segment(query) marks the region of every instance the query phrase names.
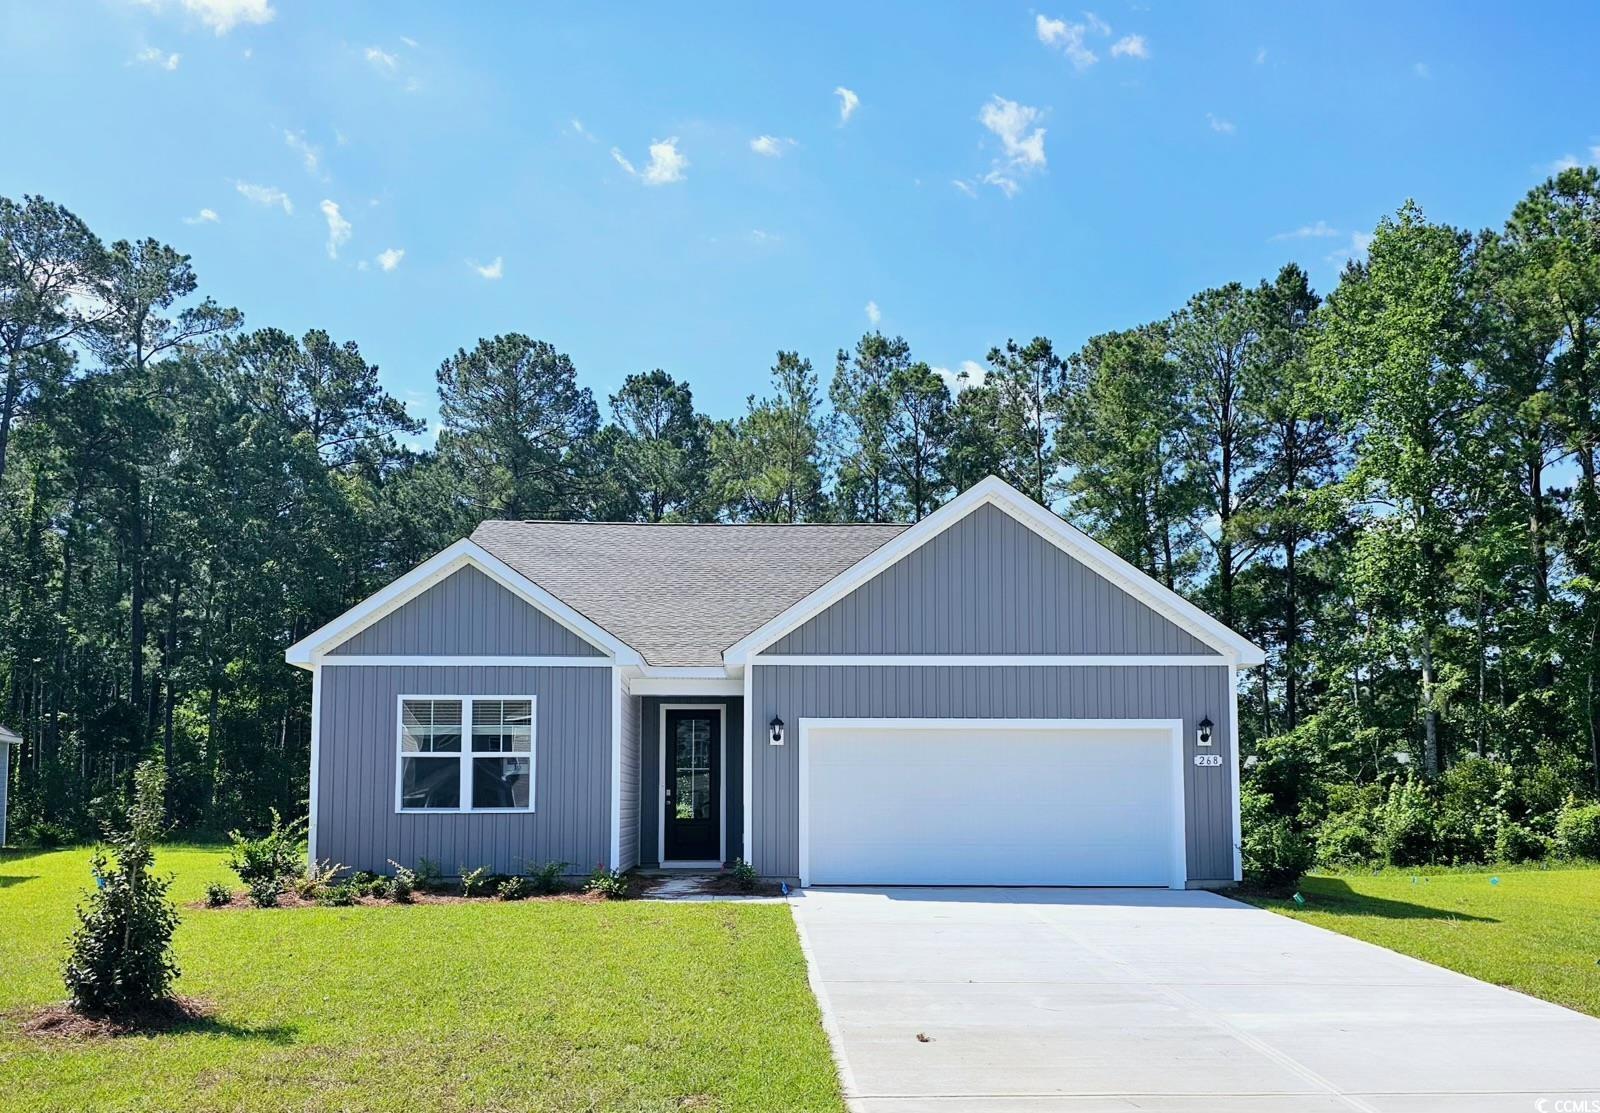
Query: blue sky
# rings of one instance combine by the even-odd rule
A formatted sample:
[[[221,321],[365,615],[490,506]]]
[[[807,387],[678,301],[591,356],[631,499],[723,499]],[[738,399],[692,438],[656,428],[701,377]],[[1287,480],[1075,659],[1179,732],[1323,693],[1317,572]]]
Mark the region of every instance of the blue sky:
[[[1325,290],[1380,216],[1414,196],[1432,217],[1475,228],[1498,223],[1557,162],[1600,160],[1600,72],[1581,47],[1600,34],[1600,9],[1591,4],[1104,5],[1094,8],[930,4],[555,6],[294,3],[289,0],[95,0],[0,7],[0,79],[8,108],[0,193],[40,193],[71,207],[105,238],[154,235],[191,254],[204,290],[257,326],[324,327],[381,365],[386,385],[433,422],[433,372],[443,358],[482,335],[523,330],[569,351],[600,405],[626,374],[659,366],[690,381],[703,410],[730,417],[764,381],[777,348],[798,348],[827,380],[835,351],[875,323],[935,365],[954,369],[1010,336],[1048,335],[1068,351],[1090,334],[1163,316],[1203,286],[1264,277],[1292,258]]]

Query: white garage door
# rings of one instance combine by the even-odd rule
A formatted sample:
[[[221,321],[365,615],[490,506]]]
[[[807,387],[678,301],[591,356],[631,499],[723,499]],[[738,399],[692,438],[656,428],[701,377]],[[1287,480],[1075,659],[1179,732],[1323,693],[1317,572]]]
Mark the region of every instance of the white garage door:
[[[1134,721],[806,720],[800,726],[800,876],[803,884],[1047,885],[1182,886],[1185,879],[1180,751],[1175,723]]]

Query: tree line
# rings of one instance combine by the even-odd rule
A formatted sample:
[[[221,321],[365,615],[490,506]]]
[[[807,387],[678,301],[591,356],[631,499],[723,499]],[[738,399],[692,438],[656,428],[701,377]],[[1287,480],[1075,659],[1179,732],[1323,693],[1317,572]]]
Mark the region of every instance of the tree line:
[[[412,447],[423,426],[386,389],[355,341],[246,326],[241,313],[204,297],[187,256],[156,240],[104,242],[66,208],[39,197],[0,200],[0,717],[26,738],[13,785],[14,829],[51,839],[89,832],[123,797],[141,757],[163,758],[171,817],[191,829],[219,829],[305,809],[309,684],[282,661],[283,648],[487,518],[764,522],[917,520],[987,474],[997,474],[1269,649],[1240,698],[1245,742],[1281,779],[1286,752],[1335,783],[1378,784],[1414,769],[1431,779],[1472,758],[1541,773],[1555,791],[1590,795],[1600,787],[1600,476],[1600,182],[1591,168],[1567,170],[1529,192],[1500,229],[1473,233],[1429,220],[1412,202],[1385,219],[1325,297],[1293,263],[1266,280],[1202,290],[1165,318],[1094,336],[1067,353],[1044,337],[995,345],[979,374],[953,376],[916,357],[906,339],[870,332],[836,355],[826,386],[801,352],[778,351],[766,389],[730,419],[700,412],[687,380],[658,369],[629,375],[602,409],[565,353],[518,332],[482,339],[442,360],[436,374],[441,422],[434,449]],[[1304,794],[1279,788],[1272,806],[1303,821]]]

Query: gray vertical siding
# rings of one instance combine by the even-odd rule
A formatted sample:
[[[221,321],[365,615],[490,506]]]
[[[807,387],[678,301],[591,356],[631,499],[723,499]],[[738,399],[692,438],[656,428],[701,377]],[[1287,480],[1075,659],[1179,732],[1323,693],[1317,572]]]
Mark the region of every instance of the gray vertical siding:
[[[622,716],[621,751],[620,857],[615,866],[620,869],[631,869],[639,863],[640,772],[641,698],[624,693],[621,697]]]
[[[530,863],[558,860],[570,862],[570,872],[585,872],[609,857],[610,760],[613,669],[607,667],[415,666],[325,666],[321,668],[316,854],[356,869],[386,870],[388,858],[411,867],[423,856],[435,860],[447,875],[485,864],[500,873],[522,870]],[[396,812],[397,697],[409,695],[536,695],[535,811],[528,813],[401,814]]]
[[[522,600],[473,566],[463,567],[331,651],[335,655],[463,655],[602,656],[603,651]]]
[[[724,708],[725,747],[726,761],[723,774],[725,808],[723,816],[726,852],[729,860],[742,854],[743,822],[743,697],[646,697],[642,699],[641,744],[639,749],[641,796],[638,863],[649,868],[660,865],[659,829],[660,815],[660,718],[662,704],[721,704]]]
[[[984,505],[764,651],[775,654],[1211,654],[1217,652],[993,505]]]
[[[1233,876],[1231,706],[1227,666],[968,667],[757,665],[752,684],[752,722],[765,723],[777,714],[789,725],[790,745],[752,745],[752,850],[755,867],[765,876],[792,877],[798,874],[798,730],[800,719],[813,717],[1062,718],[1171,718],[1185,721],[1184,779],[1188,875],[1190,881],[1229,881]],[[1207,751],[1224,757],[1221,768],[1198,768],[1193,765],[1195,723],[1208,716],[1215,724],[1214,743]]]

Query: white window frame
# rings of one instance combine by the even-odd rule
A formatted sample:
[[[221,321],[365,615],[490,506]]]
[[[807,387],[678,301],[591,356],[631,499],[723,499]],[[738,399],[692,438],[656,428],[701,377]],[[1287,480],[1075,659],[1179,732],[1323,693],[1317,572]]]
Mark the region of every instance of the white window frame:
[[[397,814],[418,815],[482,814],[529,814],[535,812],[537,795],[538,697],[532,693],[509,694],[406,693],[396,696],[395,743],[395,810]],[[459,796],[460,806],[453,808],[420,808],[403,806],[403,764],[406,757],[428,757],[428,754],[407,753],[403,750],[404,728],[404,704],[406,700],[459,701],[462,706],[462,750],[453,756],[458,759],[460,783]],[[530,747],[526,754],[516,751],[477,751],[473,750],[472,711],[474,702],[494,702],[508,700],[527,700],[530,704]],[[529,762],[529,801],[526,807],[471,807],[473,758],[520,758],[525,756]],[[430,759],[443,761],[444,754]]]

